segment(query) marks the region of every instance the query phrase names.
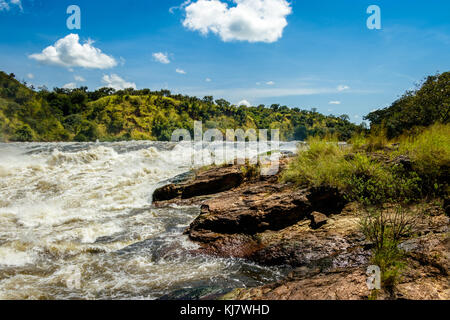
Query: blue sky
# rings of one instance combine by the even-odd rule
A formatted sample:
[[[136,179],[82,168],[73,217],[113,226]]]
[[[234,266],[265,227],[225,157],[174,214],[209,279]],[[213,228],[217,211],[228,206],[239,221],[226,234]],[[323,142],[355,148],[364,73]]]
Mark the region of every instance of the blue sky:
[[[168,89],[173,92],[199,96],[212,95],[216,98],[225,98],[234,104],[246,100],[253,105],[274,103],[307,109],[316,108],[324,114],[349,114],[353,122],[360,122],[363,116],[375,109],[385,107],[427,75],[450,70],[450,0],[407,1],[343,0],[292,1],[280,0],[194,0],[183,4],[184,0],[168,0],[88,1],[0,0],[0,70],[10,73],[36,86],[59,87],[88,86],[91,90],[104,86],[135,86],[139,88]],[[68,5],[78,5],[81,10],[81,30],[69,30],[66,25]],[[370,5],[378,5],[381,10],[382,30],[370,30],[365,23],[370,15],[365,12]],[[53,57],[43,49],[54,46],[57,57]]]

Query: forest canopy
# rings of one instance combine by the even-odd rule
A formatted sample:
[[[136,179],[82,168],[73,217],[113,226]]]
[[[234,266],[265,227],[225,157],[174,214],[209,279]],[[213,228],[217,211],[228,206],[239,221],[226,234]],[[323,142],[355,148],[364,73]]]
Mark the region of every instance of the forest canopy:
[[[136,90],[132,88],[118,91],[110,88],[103,88],[89,92],[87,87],[72,89],[55,88],[51,91],[45,88],[35,90],[16,80],[14,75],[0,72],[0,141],[87,141],[152,140],[167,141],[171,139],[172,133],[175,129],[187,129],[192,132],[195,120],[203,122],[205,129],[217,128],[223,132],[227,129],[280,129],[280,139],[285,140],[304,140],[309,136],[318,136],[333,135],[342,140],[347,140],[356,132],[363,131],[362,127],[350,122],[348,116],[326,116],[314,110],[303,110],[275,104],[267,107],[263,105],[250,107],[233,105],[224,99],[215,99],[211,96],[207,96],[202,99],[172,93],[168,90],[154,91],[148,89]]]
[[[394,138],[418,127],[427,127],[437,122],[444,124],[449,123],[450,99],[450,71],[444,73],[427,77],[421,86],[416,90],[407,92],[390,106],[384,109],[378,110],[369,114],[364,118],[371,122],[372,127],[376,126],[383,127],[386,132],[388,138]]]

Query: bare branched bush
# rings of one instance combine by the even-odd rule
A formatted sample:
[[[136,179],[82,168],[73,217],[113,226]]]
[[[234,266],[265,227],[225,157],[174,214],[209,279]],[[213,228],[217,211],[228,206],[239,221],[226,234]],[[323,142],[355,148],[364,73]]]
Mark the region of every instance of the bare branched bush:
[[[399,248],[400,240],[410,237],[415,231],[422,218],[422,213],[419,214],[411,212],[399,205],[386,209],[369,209],[367,213],[361,220],[361,227],[368,240],[373,243],[374,249],[372,261],[375,265],[379,266],[382,272],[382,282],[385,288],[392,291],[400,277],[401,271],[404,267],[404,254]]]
[[[382,250],[386,244],[386,242],[393,242],[398,244],[401,239],[407,237],[413,233],[421,219],[421,214],[408,212],[404,207],[397,205],[392,208],[384,210],[371,208],[362,219],[361,223],[362,229],[368,240],[372,242],[377,250]]]

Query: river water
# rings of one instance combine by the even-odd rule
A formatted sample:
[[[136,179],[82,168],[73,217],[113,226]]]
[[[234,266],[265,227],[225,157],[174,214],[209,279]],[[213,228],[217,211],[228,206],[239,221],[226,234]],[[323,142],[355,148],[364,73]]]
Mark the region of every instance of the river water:
[[[197,247],[183,233],[186,228],[200,213],[197,207],[173,207],[157,209],[151,207],[152,192],[168,180],[189,171],[192,167],[190,153],[192,147],[189,143],[135,142],[112,143],[42,143],[0,144],[0,299],[159,299],[182,298],[195,299],[222,294],[234,288],[256,286],[282,278],[287,273],[287,269],[262,267],[239,259],[226,259],[190,254]],[[212,143],[202,148],[205,159],[215,154],[219,148]],[[281,143],[280,150],[295,152],[297,143]],[[248,154],[253,156],[262,150],[255,149]]]

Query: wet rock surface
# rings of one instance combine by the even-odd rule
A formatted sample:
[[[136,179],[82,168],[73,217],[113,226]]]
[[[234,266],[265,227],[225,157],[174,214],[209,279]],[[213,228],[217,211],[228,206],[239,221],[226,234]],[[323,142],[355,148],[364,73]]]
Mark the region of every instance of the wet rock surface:
[[[244,176],[242,170],[237,166],[225,166],[227,167],[214,168],[204,171],[199,174],[186,177],[185,181],[181,180],[181,183],[175,182],[162,187],[155,190],[153,197],[153,202],[165,201],[174,199],[178,197],[185,199],[222,192],[240,186],[244,180]]]

